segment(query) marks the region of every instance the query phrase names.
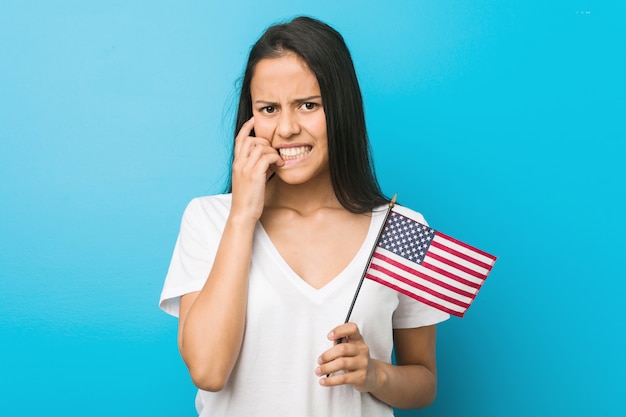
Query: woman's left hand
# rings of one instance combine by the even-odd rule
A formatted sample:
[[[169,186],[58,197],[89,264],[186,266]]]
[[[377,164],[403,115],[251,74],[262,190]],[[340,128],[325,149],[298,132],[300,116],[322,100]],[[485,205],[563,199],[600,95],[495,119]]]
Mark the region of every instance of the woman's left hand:
[[[321,377],[320,384],[324,386],[332,386],[348,384],[353,385],[359,392],[373,392],[383,384],[382,378],[383,374],[378,371],[377,361],[373,360],[369,354],[369,349],[355,323],[346,323],[335,328],[328,334],[328,338],[336,343],[333,347],[323,353],[318,360],[319,365],[314,372]]]

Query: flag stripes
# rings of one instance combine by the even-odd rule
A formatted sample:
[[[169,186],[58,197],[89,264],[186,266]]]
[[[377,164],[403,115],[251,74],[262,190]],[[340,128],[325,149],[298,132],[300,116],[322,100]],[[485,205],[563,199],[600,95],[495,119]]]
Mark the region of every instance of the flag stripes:
[[[397,279],[402,275],[406,279],[415,281],[418,286],[416,277],[422,280],[422,285],[427,287],[444,295],[466,297],[467,300],[460,299],[468,303],[477,290],[473,287],[464,285],[445,276],[434,273],[427,274],[421,271],[417,268],[412,268],[397,260],[394,260],[395,255],[390,253],[383,255],[384,249],[375,254],[370,267],[379,271],[391,274]]]
[[[391,253],[383,255],[375,254],[366,277],[396,290],[408,296],[453,315],[462,316],[471,303],[476,289],[469,291],[464,291],[457,287],[458,284],[444,276],[437,278],[416,269],[413,269],[394,259],[395,255]],[[424,267],[422,271],[427,271]]]
[[[405,208],[401,208],[402,214],[392,211],[372,256],[366,277],[433,307],[456,316],[462,317],[473,301],[478,291],[495,263],[496,257],[434,230],[410,217],[421,219],[420,215]]]

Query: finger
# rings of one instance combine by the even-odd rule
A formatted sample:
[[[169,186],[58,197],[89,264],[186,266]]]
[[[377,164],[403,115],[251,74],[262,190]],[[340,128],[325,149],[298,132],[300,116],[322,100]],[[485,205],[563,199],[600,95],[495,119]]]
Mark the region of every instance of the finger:
[[[234,154],[236,158],[241,150],[241,144],[245,138],[249,137],[254,127],[254,117],[252,117],[244,123],[241,128],[237,134],[235,138]]]
[[[276,166],[280,167],[285,165],[285,162],[280,155],[276,149],[277,156],[278,154],[278,159],[275,164]],[[274,149],[273,147],[272,149]]]
[[[235,156],[233,163],[233,173],[242,171],[248,169],[256,164],[262,155],[267,154],[272,155],[276,155],[276,158],[272,158],[271,163],[275,163],[282,164],[283,162],[276,159],[281,157],[279,157],[277,150],[269,146],[269,140],[262,138],[248,137],[243,139],[238,145],[238,155]]]
[[[360,356],[343,356],[327,363],[321,364],[315,369],[315,374],[321,377],[325,376],[327,378],[340,375],[345,375],[355,373],[360,373],[365,372],[367,365],[367,359]],[[332,381],[339,381],[336,378]]]
[[[339,361],[343,358],[355,357],[358,353],[358,349],[356,345],[352,343],[343,343],[335,345],[321,354],[318,359],[318,365],[325,367],[334,362],[334,365],[330,365],[333,367],[339,367],[333,370],[342,369],[345,364]]]
[[[354,385],[359,384],[364,380],[363,372],[355,371],[357,372],[346,372],[332,373],[321,377],[319,380],[320,385],[327,386],[336,386],[341,385],[350,384]]]
[[[255,164],[264,157],[270,164],[284,163],[277,150],[270,146],[268,141],[266,139],[262,138],[249,137],[242,149],[240,158],[246,160],[248,164]]]
[[[318,366],[315,371],[316,375],[329,377],[332,373],[333,374],[340,372],[348,372],[357,369],[356,365],[353,364],[351,358],[346,357],[342,357],[334,360],[330,362],[319,365]]]
[[[276,150],[267,146],[254,146],[250,154],[247,158],[239,158],[242,160],[237,164],[238,168],[235,170],[245,176],[251,175],[251,178],[263,178],[263,181],[267,181],[267,176],[270,171],[272,166],[283,162]]]
[[[355,323],[351,322],[338,326],[329,332],[328,339],[339,343],[362,340],[362,336],[358,327]]]
[[[257,151],[274,153],[278,153],[278,151],[270,146],[270,144],[268,140],[264,138],[258,137],[249,136],[241,139],[238,145],[239,148],[238,153],[234,158],[243,158],[251,156],[252,152],[256,149]]]
[[[285,162],[276,151],[278,158],[273,161],[269,167],[266,173],[266,181],[267,181],[275,174],[276,170],[276,168],[281,167],[285,165]]]

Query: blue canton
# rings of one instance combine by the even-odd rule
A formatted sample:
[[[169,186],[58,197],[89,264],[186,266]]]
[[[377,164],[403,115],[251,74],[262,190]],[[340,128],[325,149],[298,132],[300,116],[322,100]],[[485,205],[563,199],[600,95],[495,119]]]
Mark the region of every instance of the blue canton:
[[[386,224],[379,241],[378,246],[397,255],[417,264],[421,264],[435,235],[435,230],[432,229],[411,219],[405,217],[393,211]]]

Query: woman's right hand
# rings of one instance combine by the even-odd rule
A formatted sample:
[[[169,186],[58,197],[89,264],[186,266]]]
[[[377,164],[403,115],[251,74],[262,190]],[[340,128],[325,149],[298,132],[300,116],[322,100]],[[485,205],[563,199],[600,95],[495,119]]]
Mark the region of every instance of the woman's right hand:
[[[253,219],[255,221],[260,218],[263,211],[265,196],[265,190],[266,182],[273,172],[272,165],[280,166],[285,165],[277,150],[272,147],[270,140],[260,137],[250,136],[254,126],[254,117],[243,124],[235,139],[234,158],[232,169],[232,199],[231,216],[241,216]]]

